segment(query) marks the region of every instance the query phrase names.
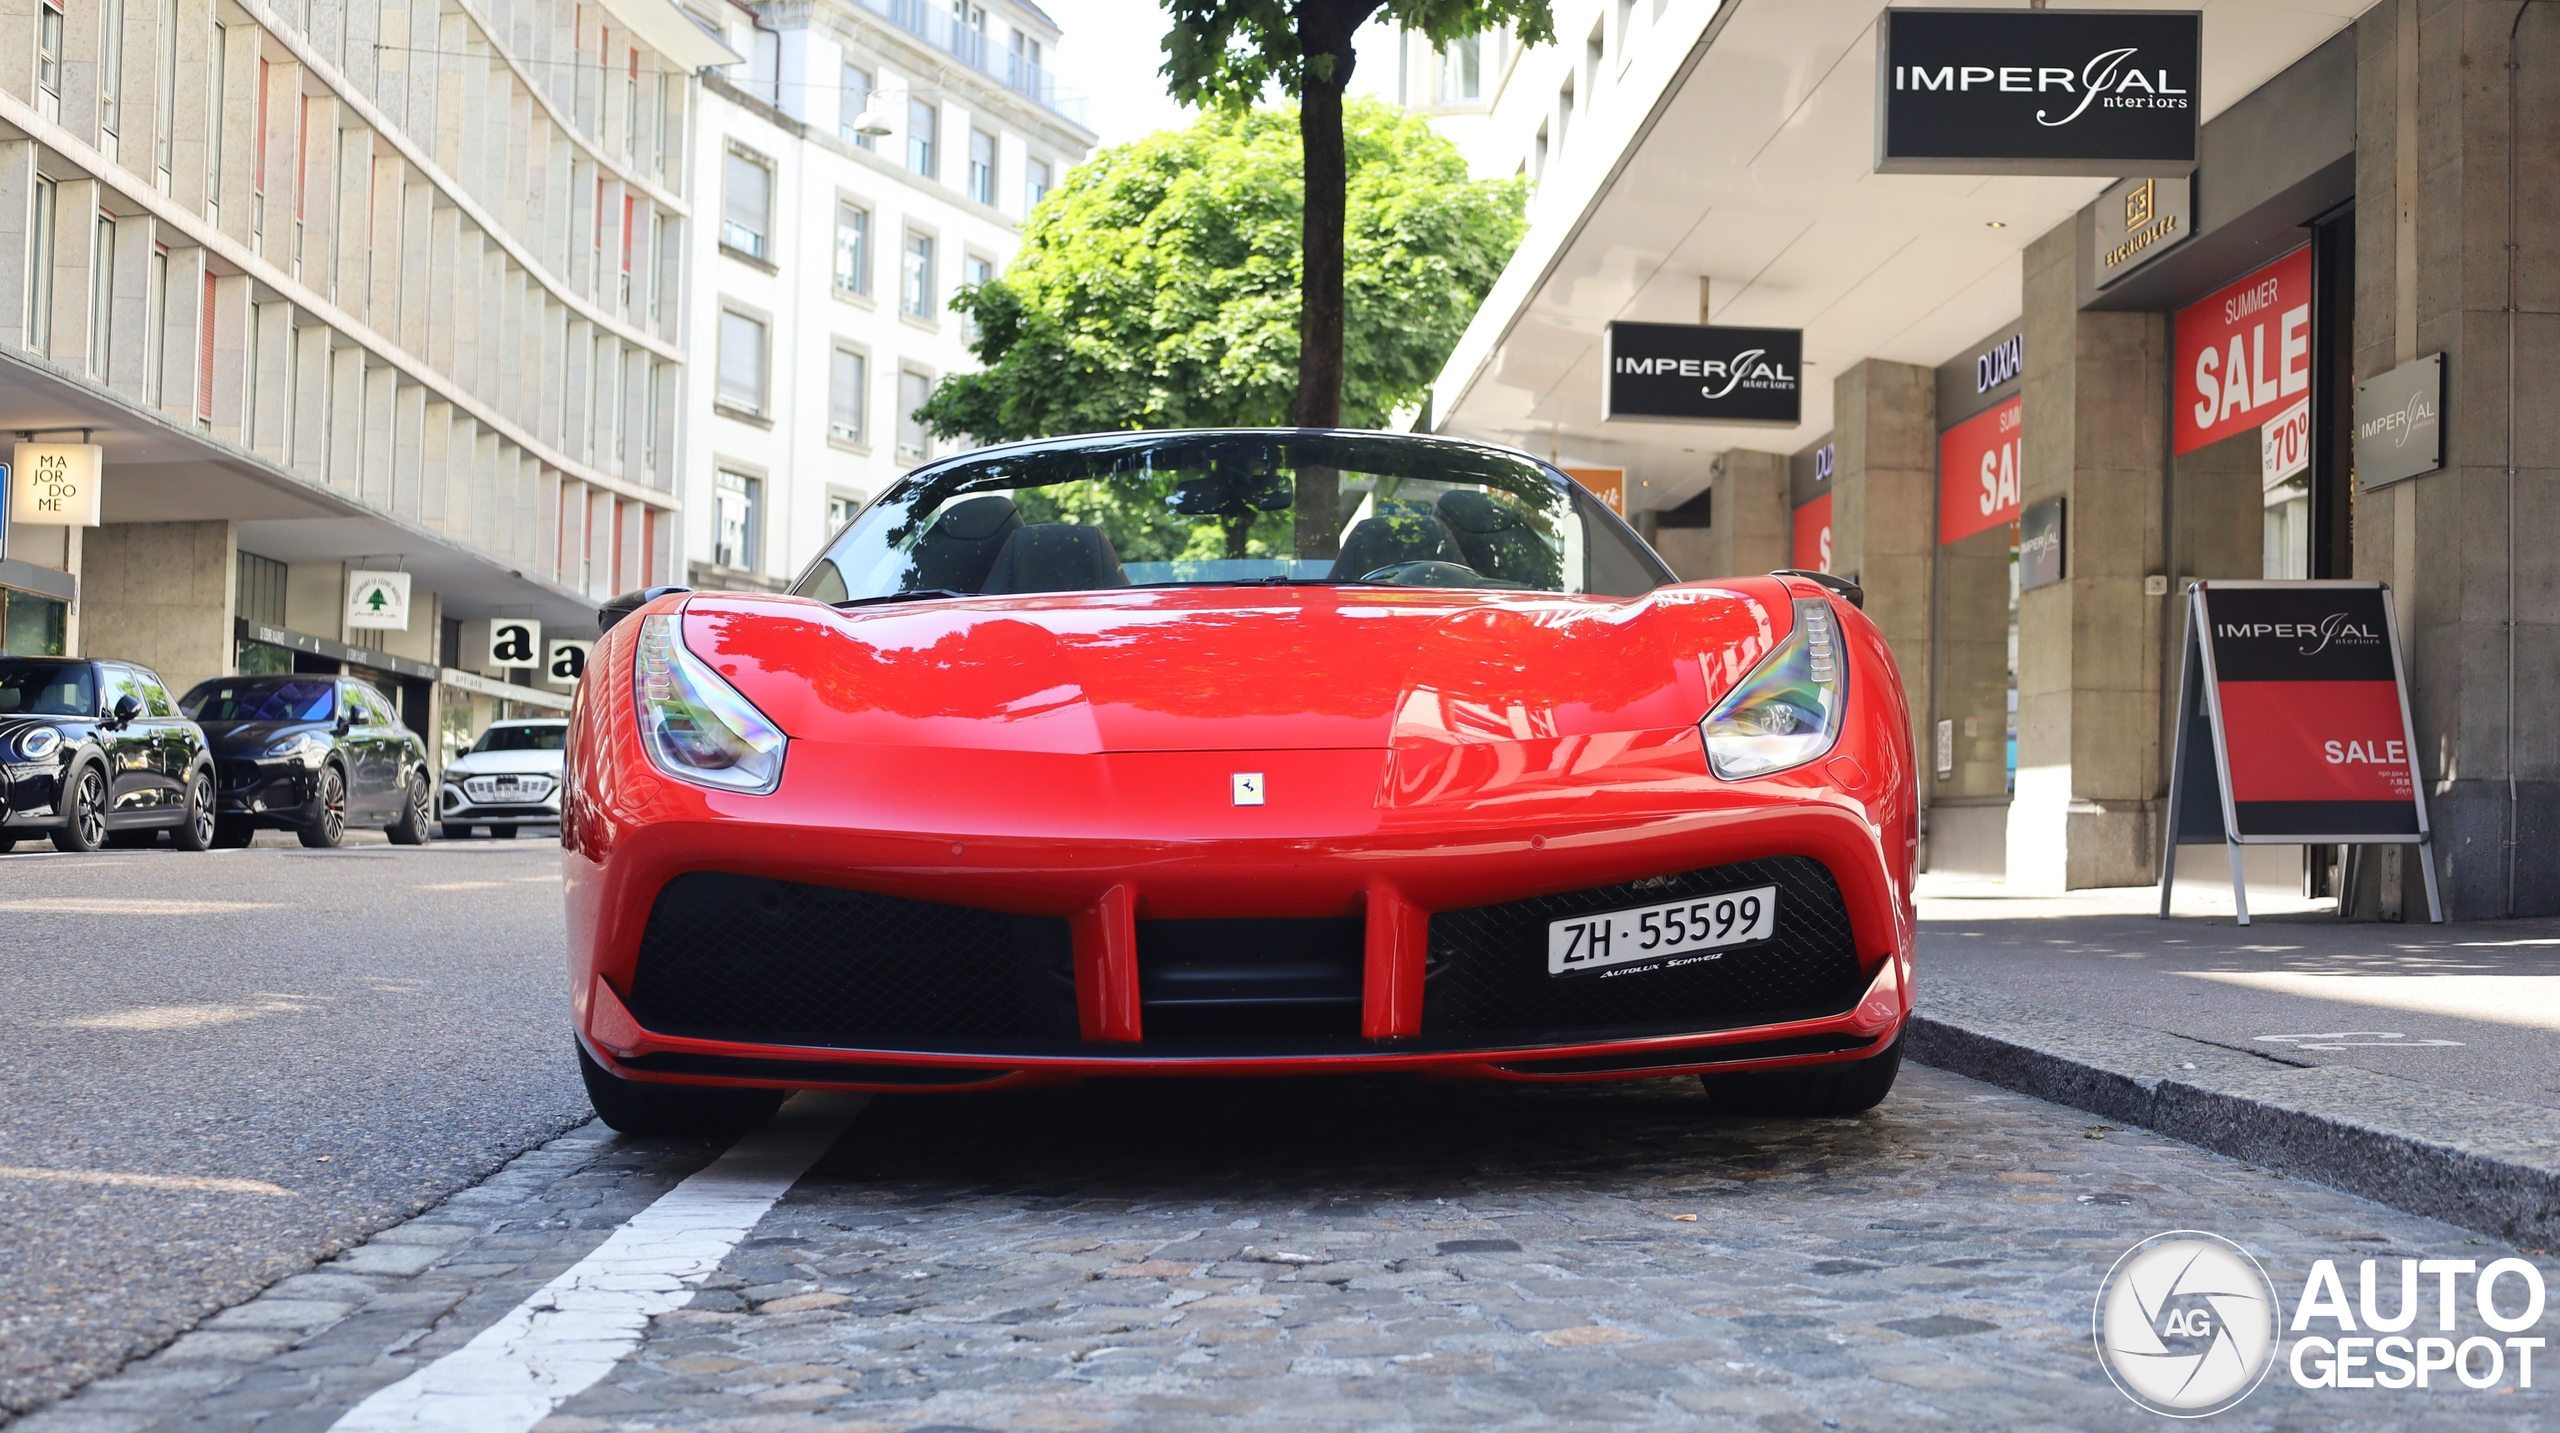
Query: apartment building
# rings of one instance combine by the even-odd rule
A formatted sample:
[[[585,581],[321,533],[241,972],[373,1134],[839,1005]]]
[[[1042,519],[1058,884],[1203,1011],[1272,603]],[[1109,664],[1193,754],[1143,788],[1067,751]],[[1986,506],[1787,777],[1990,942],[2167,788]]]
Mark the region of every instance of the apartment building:
[[[496,712],[565,705],[565,687],[489,659],[491,622],[541,623],[550,637],[591,635],[596,598],[675,574],[686,320],[681,262],[691,186],[692,72],[737,57],[666,0],[0,0],[0,427],[21,439],[94,443],[102,460],[99,526],[14,522],[0,558],[4,650],[127,657],[157,667],[175,686],[236,670],[356,670],[393,693],[410,725],[455,741]],[[411,596],[405,630],[349,625],[349,571],[405,572]]]
[[[689,393],[682,469],[688,582],[702,588],[776,588],[788,583],[867,499],[938,449],[913,415],[942,374],[974,366],[968,323],[949,307],[954,292],[1002,272],[1026,214],[1095,143],[1082,109],[1047,67],[1061,32],[1027,0],[830,0],[752,5],[695,0],[742,60],[703,78],[692,152],[707,217],[691,234],[688,325],[702,357]]]

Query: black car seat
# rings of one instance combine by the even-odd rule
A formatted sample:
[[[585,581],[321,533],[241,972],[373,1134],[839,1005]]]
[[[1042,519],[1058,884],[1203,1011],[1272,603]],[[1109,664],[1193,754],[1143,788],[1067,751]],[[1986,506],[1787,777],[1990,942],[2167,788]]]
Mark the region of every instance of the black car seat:
[[[1443,493],[1436,505],[1437,516],[1449,527],[1469,566],[1487,577],[1517,582],[1534,589],[1553,590],[1561,587],[1560,560],[1540,538],[1517,507],[1481,491],[1461,489]]]
[[[1085,591],[1129,586],[1129,580],[1108,538],[1097,527],[1075,524],[1046,524],[1019,527],[997,555],[980,591],[987,594]]]
[[[998,557],[1012,536],[1025,526],[1013,501],[997,494],[966,499],[941,510],[911,553],[911,575],[903,585],[906,590],[940,589],[964,593],[981,592]]]
[[[1335,581],[1355,581],[1381,569],[1412,562],[1435,561],[1466,565],[1465,555],[1439,517],[1421,504],[1397,503],[1382,506],[1383,511],[1353,525],[1328,576]]]

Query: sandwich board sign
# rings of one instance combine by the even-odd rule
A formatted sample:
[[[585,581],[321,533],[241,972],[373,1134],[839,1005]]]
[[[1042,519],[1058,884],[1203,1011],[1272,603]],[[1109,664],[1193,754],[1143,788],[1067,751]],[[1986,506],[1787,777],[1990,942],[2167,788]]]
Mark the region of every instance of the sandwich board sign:
[[[2177,846],[2220,843],[2229,848],[2239,924],[2249,924],[2239,847],[2249,844],[2405,844],[2419,846],[2431,919],[2443,918],[2391,593],[2383,583],[2364,581],[2199,581],[2191,584],[2161,881],[2161,917],[2169,916]]]

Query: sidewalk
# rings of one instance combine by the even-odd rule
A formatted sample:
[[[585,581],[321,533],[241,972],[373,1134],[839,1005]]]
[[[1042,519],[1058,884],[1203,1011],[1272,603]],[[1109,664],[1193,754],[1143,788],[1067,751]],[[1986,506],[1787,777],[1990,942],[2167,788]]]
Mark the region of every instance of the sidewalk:
[[[2325,903],[2252,896],[2252,927],[2234,924],[2229,894],[2180,889],[2174,920],[2158,920],[2156,888],[2075,892],[2058,898],[2012,895],[1998,884],[1922,879],[1919,1007],[1911,1052],[1919,1060],[2085,1109],[2449,1221],[2537,1244],[2560,1237],[2560,976],[2560,920],[2528,920],[2441,926],[2338,923]]]

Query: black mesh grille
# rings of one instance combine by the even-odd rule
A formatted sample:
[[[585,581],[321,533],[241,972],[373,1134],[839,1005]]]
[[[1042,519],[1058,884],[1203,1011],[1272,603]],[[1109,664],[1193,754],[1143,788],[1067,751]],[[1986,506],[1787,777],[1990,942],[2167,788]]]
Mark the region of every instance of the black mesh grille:
[[[258,785],[263,774],[259,762],[244,760],[224,760],[217,763],[218,780],[221,788],[226,791],[243,790]]]
[[[1018,916],[855,891],[724,873],[680,875],[661,889],[644,932],[628,1004],[643,1026],[663,1033],[787,1044],[962,1049],[975,1043],[1079,1038],[1069,931],[1063,918]]]
[[[1829,870],[1809,857],[1779,857],[1431,916],[1422,1033],[1533,1037],[1585,1031],[1701,1031],[1844,1013],[1865,990],[1845,908]],[[1718,960],[1610,978],[1587,974],[1558,978],[1547,973],[1547,926],[1553,920],[1768,885],[1777,887],[1777,933],[1765,942],[1726,950]]]

